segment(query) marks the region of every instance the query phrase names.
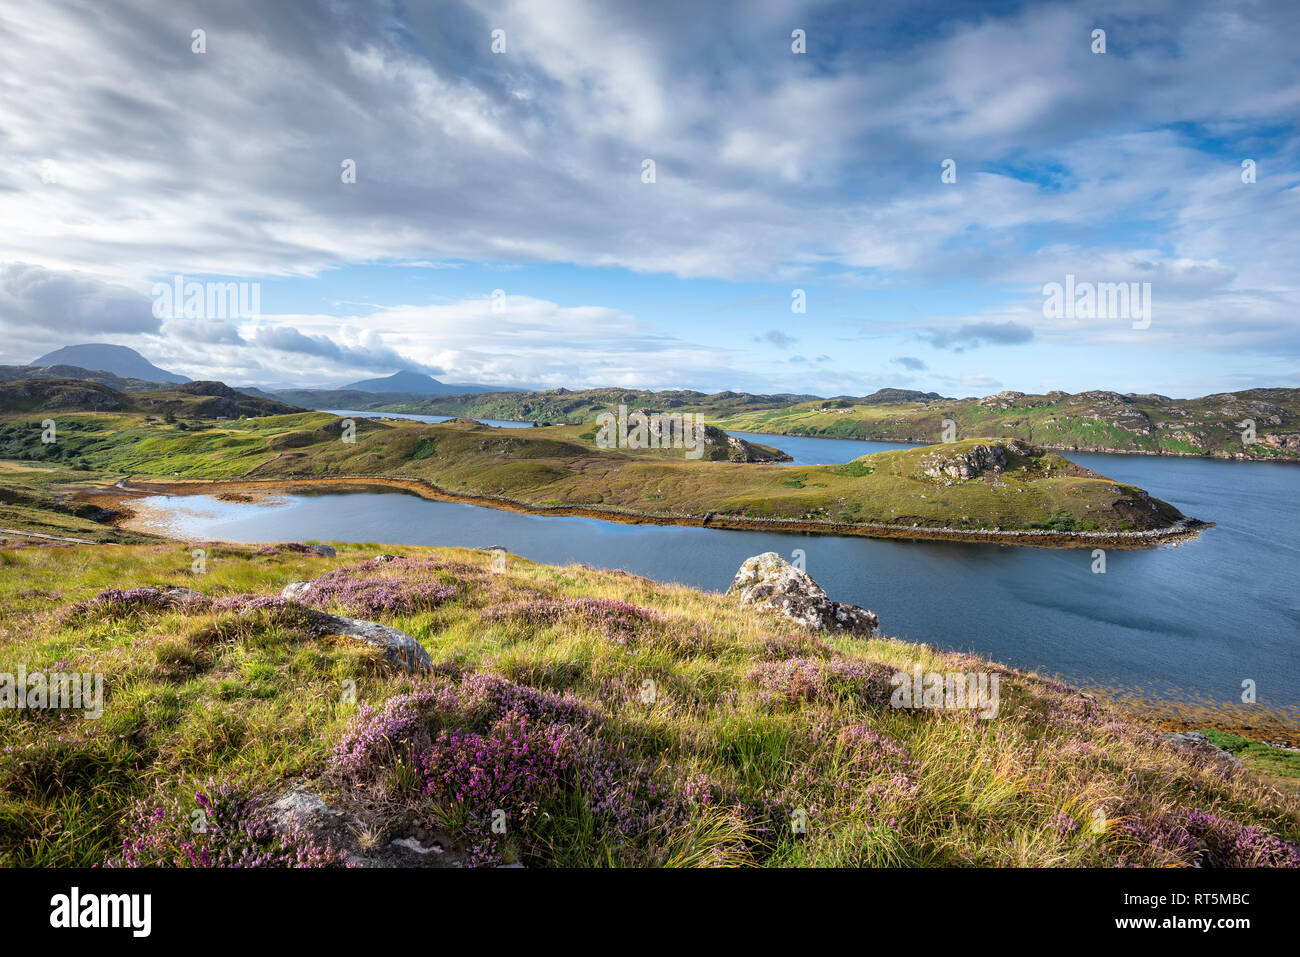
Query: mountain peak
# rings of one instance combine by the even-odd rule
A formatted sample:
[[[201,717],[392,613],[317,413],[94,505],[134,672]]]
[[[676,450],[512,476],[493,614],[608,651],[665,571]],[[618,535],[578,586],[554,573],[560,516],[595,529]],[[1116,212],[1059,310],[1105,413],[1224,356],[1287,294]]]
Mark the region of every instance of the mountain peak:
[[[358,381],[342,387],[343,389],[370,392],[398,392],[422,394],[442,394],[451,391],[447,386],[429,375],[408,369],[399,371],[389,376]]]
[[[138,352],[126,346],[103,343],[89,343],[63,347],[33,360],[30,365],[36,367],[59,365],[75,366],[92,371],[108,372],[121,377],[138,379],[150,382],[182,383],[190,381],[186,377],[164,370],[154,365]]]

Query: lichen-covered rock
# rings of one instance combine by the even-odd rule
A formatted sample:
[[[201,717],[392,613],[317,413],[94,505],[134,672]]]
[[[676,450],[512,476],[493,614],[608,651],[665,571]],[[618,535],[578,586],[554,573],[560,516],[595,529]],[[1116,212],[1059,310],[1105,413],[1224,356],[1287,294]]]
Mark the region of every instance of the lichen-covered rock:
[[[380,648],[389,662],[411,673],[421,673],[431,670],[432,662],[428,652],[414,638],[399,630],[379,623],[320,613],[317,622],[325,633],[352,637]]]
[[[805,572],[796,568],[773,551],[748,558],[740,567],[726,594],[737,595],[742,604],[753,604],[760,608],[775,610],[796,623],[817,630],[850,632],[870,636],[880,625],[874,612],[853,605],[830,600],[822,588]]]
[[[940,450],[922,460],[922,473],[928,477],[964,481],[976,478],[987,472],[999,475],[1008,465],[1008,451],[1020,454],[1042,453],[1017,440],[1005,443],[987,444],[981,443],[961,451]]]
[[[314,624],[326,634],[334,634],[352,637],[381,648],[387,660],[409,672],[425,672],[431,669],[433,663],[426,650],[412,637],[399,630],[379,623],[318,612],[314,615]],[[281,593],[281,599],[306,603],[314,581],[295,581],[285,586]]]
[[[391,838],[388,828],[369,826],[353,813],[330,805],[316,792],[304,787],[298,787],[279,797],[270,807],[272,827],[281,832],[305,832],[318,841],[343,850],[350,866],[365,868],[435,868],[463,866],[464,854],[451,846],[450,841],[438,836],[425,845],[416,836]]]
[[[313,583],[311,580],[302,580],[292,582],[285,586],[281,593],[281,597],[287,600],[292,600],[299,601],[303,599],[305,593],[309,590]]]

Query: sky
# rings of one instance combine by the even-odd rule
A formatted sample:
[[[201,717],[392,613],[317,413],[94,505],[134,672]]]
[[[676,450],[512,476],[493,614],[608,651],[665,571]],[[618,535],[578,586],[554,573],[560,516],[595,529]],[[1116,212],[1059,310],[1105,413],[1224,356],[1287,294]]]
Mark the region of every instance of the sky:
[[[0,363],[24,364],[61,345],[103,341],[130,346],[169,371],[242,385],[331,387],[409,367],[451,382],[534,388],[611,386],[859,396],[887,386],[971,397],[995,392],[1102,389],[1183,397],[1258,387],[1300,387],[1300,55],[1300,3],[1175,0],[1063,3],[570,2],[566,0],[422,3],[262,0],[0,0]],[[1136,282],[1150,315],[1051,315],[1046,288]],[[231,317],[214,308],[168,311],[163,296],[178,276],[195,283],[240,283],[257,307]]]

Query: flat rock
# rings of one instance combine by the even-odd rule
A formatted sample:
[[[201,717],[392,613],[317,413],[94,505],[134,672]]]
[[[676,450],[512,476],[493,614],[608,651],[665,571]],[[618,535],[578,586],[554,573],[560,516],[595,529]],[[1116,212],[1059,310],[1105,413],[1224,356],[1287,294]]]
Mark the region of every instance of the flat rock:
[[[822,588],[805,572],[796,568],[775,552],[767,552],[747,559],[741,565],[727,592],[738,596],[741,603],[776,611],[792,621],[814,630],[848,632],[871,636],[879,626],[878,617],[871,611],[854,605],[830,600]]]
[[[309,833],[318,841],[345,852],[350,865],[366,868],[435,868],[463,866],[462,854],[454,850],[448,851],[438,842],[426,847],[413,837],[401,838],[383,843],[364,846],[361,837],[369,830],[357,815],[331,806],[317,793],[304,787],[298,787],[279,797],[270,807],[272,826],[281,833],[296,829]]]

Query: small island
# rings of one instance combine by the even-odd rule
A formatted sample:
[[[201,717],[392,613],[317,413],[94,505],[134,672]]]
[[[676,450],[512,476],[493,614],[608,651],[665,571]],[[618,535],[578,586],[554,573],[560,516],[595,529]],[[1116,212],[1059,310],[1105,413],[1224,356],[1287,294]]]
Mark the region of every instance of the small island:
[[[1202,524],[1139,488],[1107,478],[1035,445],[1013,438],[985,437],[871,454],[840,465],[792,466],[786,453],[703,425],[698,456],[685,455],[681,448],[603,448],[594,423],[503,429],[463,418],[431,425],[404,419],[349,419],[240,393],[219,383],[189,383],[168,389],[121,392],[101,383],[48,379],[0,384],[0,457],[61,465],[67,472],[44,480],[1,483],[9,527],[24,518],[12,510],[51,511],[95,525],[104,517],[130,528],[130,498],[140,493],[251,495],[293,487],[386,486],[433,498],[514,510],[635,522],[924,539],[1006,542],[1047,547],[1146,547],[1195,535]],[[54,421],[59,442],[41,444],[42,421]]]

